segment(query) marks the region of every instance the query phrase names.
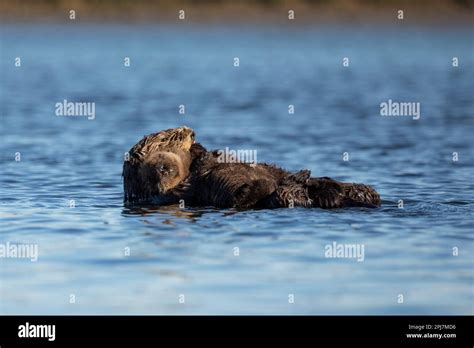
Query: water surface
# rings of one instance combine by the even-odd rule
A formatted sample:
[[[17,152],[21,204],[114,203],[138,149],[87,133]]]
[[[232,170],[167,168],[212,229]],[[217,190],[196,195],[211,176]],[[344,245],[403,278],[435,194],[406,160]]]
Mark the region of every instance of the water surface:
[[[473,28],[437,29],[406,27],[377,28],[345,27],[257,27],[41,25],[2,25],[1,30],[1,138],[0,243],[38,243],[39,260],[0,258],[0,312],[6,314],[465,314],[473,314],[473,142]],[[199,141],[209,148],[256,149],[259,161],[273,162],[291,170],[310,169],[315,176],[329,176],[341,180],[370,183],[382,194],[384,204],[378,209],[289,209],[245,211],[167,207],[127,208],[123,206],[121,170],[124,153],[145,134],[185,124],[195,129]],[[380,116],[380,103],[389,99],[421,103],[421,118]],[[96,118],[55,116],[55,104],[64,100],[96,102]],[[334,242],[364,244],[365,260],[325,258],[325,246]],[[452,68],[452,57],[459,57],[459,67]],[[342,67],[342,58],[349,57],[350,67]],[[131,67],[124,67],[124,57],[131,57]],[[14,67],[15,57],[21,57],[21,67]],[[185,116],[178,113],[181,103],[186,109]],[[294,105],[295,114],[288,114],[289,104]],[[233,66],[235,56],[240,59],[240,67]],[[399,293],[404,295],[404,303],[397,303]],[[18,151],[22,161],[14,161]],[[350,161],[342,160],[346,151]],[[453,256],[455,246],[460,255]]]

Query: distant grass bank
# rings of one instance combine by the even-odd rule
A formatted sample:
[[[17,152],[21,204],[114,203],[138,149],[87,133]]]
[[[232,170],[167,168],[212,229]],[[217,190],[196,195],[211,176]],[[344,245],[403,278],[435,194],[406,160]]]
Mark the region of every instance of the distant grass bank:
[[[252,1],[210,0],[163,0],[157,1],[135,0],[31,0],[17,1],[0,0],[0,19],[4,22],[64,22],[69,21],[73,10],[76,22],[160,22],[171,23],[183,20],[195,23],[251,23],[260,24],[275,23],[314,24],[337,23],[396,23],[401,20],[399,10],[403,11],[403,21],[409,24],[436,24],[445,25],[474,23],[474,0],[303,0],[256,0]]]

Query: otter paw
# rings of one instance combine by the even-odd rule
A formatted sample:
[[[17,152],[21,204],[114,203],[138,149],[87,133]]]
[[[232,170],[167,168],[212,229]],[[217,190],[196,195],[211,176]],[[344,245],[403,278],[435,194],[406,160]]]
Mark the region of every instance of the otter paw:
[[[308,183],[308,191],[309,195],[313,202],[313,207],[325,208],[323,209],[342,207],[344,203],[344,190],[341,184],[334,180],[326,177],[322,178],[311,178]]]

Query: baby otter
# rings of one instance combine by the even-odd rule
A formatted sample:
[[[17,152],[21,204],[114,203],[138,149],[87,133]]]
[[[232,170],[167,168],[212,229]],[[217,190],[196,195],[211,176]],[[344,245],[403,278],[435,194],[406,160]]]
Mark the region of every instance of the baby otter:
[[[146,136],[129,150],[128,154],[123,166],[124,188],[124,200],[127,202],[150,202],[159,198],[183,181],[189,174],[189,168],[191,164],[191,159],[190,148],[194,141],[194,131],[187,127],[181,127],[166,130]]]
[[[299,206],[304,207],[336,208],[357,206],[368,207],[380,207],[380,195],[371,187],[363,184],[341,183],[327,177],[311,177],[309,170],[292,173],[270,164],[223,163],[218,160],[218,151],[208,151],[194,140],[195,135],[191,128],[182,127],[148,135],[130,150],[130,160],[124,163],[124,199],[126,203],[148,203],[171,204],[183,199],[188,206],[212,206],[222,208],[271,208]]]

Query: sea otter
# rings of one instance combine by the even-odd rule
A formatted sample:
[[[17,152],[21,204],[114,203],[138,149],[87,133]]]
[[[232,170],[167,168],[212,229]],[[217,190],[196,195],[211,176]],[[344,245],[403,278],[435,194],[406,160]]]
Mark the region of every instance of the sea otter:
[[[189,174],[189,170],[191,163],[191,155],[190,150],[194,140],[194,131],[186,126],[181,128],[169,129],[146,136],[130,149],[125,159],[123,167],[124,187],[124,198],[125,202],[147,202],[160,197],[186,179]]]
[[[195,133],[191,128],[181,127],[163,131],[146,136],[129,151],[129,155],[123,166],[124,188],[124,203],[140,203],[173,204],[183,200],[189,206],[211,206],[221,208],[232,208],[249,209],[253,208],[306,207],[332,208],[351,207],[380,207],[380,195],[368,185],[338,182],[328,177],[311,177],[309,169],[292,173],[270,164],[223,163],[219,160],[218,151],[208,151],[200,144],[195,141]]]

